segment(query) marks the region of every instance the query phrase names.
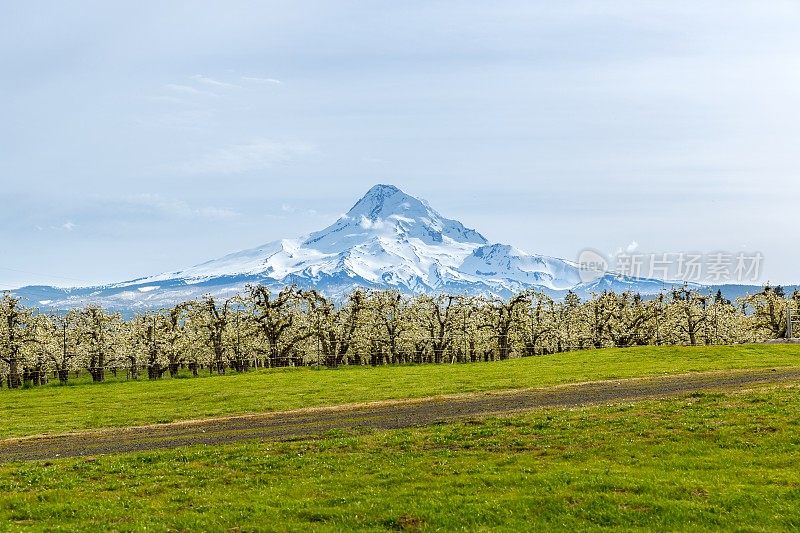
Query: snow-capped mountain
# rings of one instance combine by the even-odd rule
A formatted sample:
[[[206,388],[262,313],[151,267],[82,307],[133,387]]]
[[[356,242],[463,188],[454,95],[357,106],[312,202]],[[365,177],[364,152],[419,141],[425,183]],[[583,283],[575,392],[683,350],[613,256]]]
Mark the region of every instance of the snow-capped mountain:
[[[167,306],[206,294],[226,296],[240,292],[247,283],[259,283],[278,289],[289,284],[316,289],[336,299],[358,286],[377,289],[397,289],[404,293],[450,293],[491,294],[504,297],[527,288],[535,287],[556,295],[572,290],[582,294],[605,290],[637,290],[645,294],[657,292],[668,285],[659,280],[632,279],[606,275],[590,283],[582,283],[578,265],[570,261],[527,253],[508,245],[489,243],[483,235],[457,221],[443,217],[426,202],[409,195],[391,185],[375,185],[345,214],[327,228],[296,239],[285,239],[231,254],[187,269],[104,286],[68,289],[32,285],[13,291],[30,305],[61,309],[93,302],[115,309],[129,310]]]

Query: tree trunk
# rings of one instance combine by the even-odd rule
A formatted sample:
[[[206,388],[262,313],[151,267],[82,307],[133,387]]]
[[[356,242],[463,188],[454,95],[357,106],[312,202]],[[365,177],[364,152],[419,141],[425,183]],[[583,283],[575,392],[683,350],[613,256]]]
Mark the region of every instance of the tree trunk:
[[[18,363],[16,359],[11,359],[9,366],[9,371],[7,379],[8,381],[8,389],[15,389],[21,387],[21,377],[19,372]]]
[[[94,379],[97,382],[103,382],[105,378],[105,354],[101,351],[98,355],[98,357]]]
[[[443,360],[444,348],[438,345],[434,347],[434,363],[438,364],[442,363]]]
[[[34,378],[34,384],[38,386],[43,385],[47,383],[47,378],[46,373],[41,364],[36,367]]]
[[[93,382],[103,382],[105,375],[105,369],[100,366],[96,366],[89,370],[92,376]]]
[[[510,353],[510,345],[507,333],[504,333],[498,336],[498,344],[499,360],[508,360]]]
[[[159,363],[153,363],[148,366],[148,378],[151,380],[155,380],[161,378],[161,368]]]

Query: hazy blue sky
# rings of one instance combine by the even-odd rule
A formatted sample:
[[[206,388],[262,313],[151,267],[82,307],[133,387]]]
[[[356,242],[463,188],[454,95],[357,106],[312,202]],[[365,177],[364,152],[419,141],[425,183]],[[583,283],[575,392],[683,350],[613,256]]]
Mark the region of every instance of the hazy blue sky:
[[[32,283],[70,285],[119,280],[183,267],[282,237],[293,237],[329,224],[375,182],[392,183],[495,240],[529,251],[573,259],[584,246],[611,252],[634,241],[648,251],[763,251],[767,280],[800,282],[800,2],[755,1],[493,2],[300,2],[45,2],[4,0],[0,23],[0,288]]]

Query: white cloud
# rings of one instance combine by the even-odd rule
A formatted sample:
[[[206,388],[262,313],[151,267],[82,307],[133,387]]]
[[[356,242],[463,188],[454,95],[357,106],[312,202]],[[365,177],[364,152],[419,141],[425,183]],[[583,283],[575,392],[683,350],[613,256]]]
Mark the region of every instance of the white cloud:
[[[282,84],[282,81],[274,78],[255,77],[247,76],[242,76],[241,78],[243,81],[262,84]]]
[[[283,203],[281,206],[281,210],[285,213],[289,213],[291,214],[298,213],[309,216],[316,216],[319,214],[317,210],[313,209],[298,208],[289,204]]]
[[[161,195],[144,193],[130,197],[126,202],[131,204],[145,207],[166,215],[184,218],[199,218],[215,220],[226,220],[238,217],[239,213],[229,208],[209,206],[201,207],[193,207],[186,202],[181,200],[167,198]]]
[[[74,231],[79,225],[69,220],[61,224],[57,223],[49,225],[49,230],[53,231],[64,232],[62,231],[70,232]],[[38,231],[42,231],[44,228],[40,225],[35,225],[34,228]]]
[[[364,229],[384,229],[385,225],[382,219],[378,219],[372,220],[362,215],[358,225]]]
[[[197,74],[190,77],[194,84],[178,83],[170,83],[163,85],[168,91],[185,96],[212,96],[217,97],[220,95],[213,91],[216,90],[237,89],[241,86],[217,80],[200,74]],[[159,97],[163,99],[167,99],[171,97]]]
[[[204,218],[220,220],[223,219],[231,219],[239,216],[239,213],[231,209],[209,206],[195,209],[195,213]]]
[[[214,150],[200,157],[196,160],[179,165],[176,170],[184,174],[194,175],[199,174],[237,174],[267,168],[275,164],[288,162],[300,156],[314,152],[314,148],[311,144],[296,142],[282,142],[265,139],[255,139],[248,142],[237,144]]]
[[[197,88],[186,85],[180,84],[166,84],[165,87],[171,91],[183,94],[193,95],[218,96],[214,93],[209,91],[197,89]]]
[[[608,254],[611,256],[616,256],[624,254],[632,254],[639,249],[639,244],[636,240],[632,240],[629,244],[624,247],[618,247],[615,252]]]
[[[219,88],[230,89],[237,88],[241,88],[240,86],[233,84],[217,80],[200,74],[197,74],[190,77],[197,82],[214,87]]]

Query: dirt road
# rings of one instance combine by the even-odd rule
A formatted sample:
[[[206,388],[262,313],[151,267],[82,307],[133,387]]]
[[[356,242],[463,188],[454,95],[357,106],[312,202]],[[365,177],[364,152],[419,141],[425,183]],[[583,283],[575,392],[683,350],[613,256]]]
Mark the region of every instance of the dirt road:
[[[724,389],[731,390],[757,385],[796,381],[800,384],[800,368],[785,369],[700,373],[647,378],[594,382],[537,389],[529,389],[350,405],[143,426],[107,429],[78,433],[0,440],[0,462],[47,459],[148,450],[202,444],[217,444],[249,439],[284,440],[315,436],[334,429],[375,428],[388,429],[409,427],[462,418],[499,415],[545,407],[570,407],[674,396],[693,392]]]

